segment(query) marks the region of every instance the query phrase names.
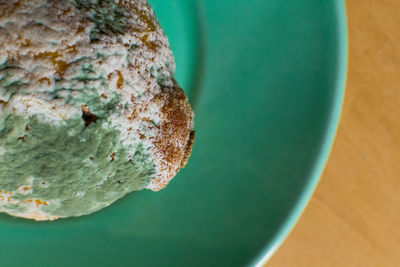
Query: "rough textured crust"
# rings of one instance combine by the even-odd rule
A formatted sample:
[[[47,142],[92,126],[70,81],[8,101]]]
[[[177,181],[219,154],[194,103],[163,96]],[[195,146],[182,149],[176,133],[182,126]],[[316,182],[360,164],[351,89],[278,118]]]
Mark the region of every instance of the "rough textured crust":
[[[164,188],[180,169],[184,167],[190,155],[194,140],[193,129],[193,112],[183,91],[174,79],[175,64],[167,39],[147,1],[143,0],[113,0],[107,1],[80,0],[0,0],[0,64],[5,64],[23,67],[26,71],[12,74],[19,79],[18,92],[23,91],[21,95],[0,90],[0,110],[28,116],[39,114],[46,120],[53,124],[62,124],[66,119],[81,115],[87,126],[96,121],[100,111],[94,107],[86,104],[94,99],[94,95],[98,94],[102,104],[106,105],[113,95],[118,95],[120,101],[119,112],[110,115],[109,126],[119,129],[122,133],[120,142],[127,147],[139,142],[148,148],[156,169],[155,175],[145,187],[154,191]],[[95,92],[85,92],[75,80],[82,75],[77,71],[89,62],[97,76],[90,77],[83,84],[87,87],[96,88]],[[44,214],[33,205],[32,212],[14,215],[39,220],[54,219],[58,216]],[[49,97],[58,87],[71,88],[70,91],[57,91],[57,98]],[[64,97],[73,100],[67,104],[57,99]],[[4,70],[0,68],[0,76]]]
[[[181,164],[186,161],[188,156],[187,147],[190,142],[192,142],[190,135],[193,129],[193,113],[191,108],[184,93],[175,80],[173,80],[173,87],[165,87],[160,94],[156,96],[156,100],[162,108],[163,119],[159,126],[161,134],[157,136],[154,142],[158,157],[162,158],[160,170],[162,174],[154,178],[147,187],[154,191],[157,191],[165,187],[181,168],[182,168],[187,164]]]

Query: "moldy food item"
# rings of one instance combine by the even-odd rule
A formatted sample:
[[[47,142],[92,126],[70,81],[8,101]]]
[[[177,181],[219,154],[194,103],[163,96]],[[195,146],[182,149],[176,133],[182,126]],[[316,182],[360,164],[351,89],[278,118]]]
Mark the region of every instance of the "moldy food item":
[[[149,4],[143,0],[0,0],[0,211],[16,216],[41,220],[52,220],[63,217],[78,216],[91,213],[105,207],[130,192],[146,189],[157,191],[165,187],[187,161],[194,141],[193,122],[193,112],[184,93],[174,79],[175,62],[166,37]]]

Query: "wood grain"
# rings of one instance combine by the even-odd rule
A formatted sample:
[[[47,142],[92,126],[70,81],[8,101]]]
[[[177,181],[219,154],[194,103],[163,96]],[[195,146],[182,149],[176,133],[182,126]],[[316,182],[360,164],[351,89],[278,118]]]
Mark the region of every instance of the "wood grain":
[[[400,0],[347,0],[349,30],[349,68],[347,88],[339,130],[332,152],[321,181],[304,214],[290,236],[266,266],[270,267],[337,266],[400,266],[400,28]]]

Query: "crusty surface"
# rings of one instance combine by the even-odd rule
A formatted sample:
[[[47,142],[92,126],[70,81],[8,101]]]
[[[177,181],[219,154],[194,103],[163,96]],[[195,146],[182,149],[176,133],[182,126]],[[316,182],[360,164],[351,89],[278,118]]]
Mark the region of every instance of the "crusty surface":
[[[128,152],[127,160],[133,161],[138,144],[143,149],[154,169],[148,182],[142,187],[157,191],[164,188],[186,162],[188,157],[188,143],[193,142],[190,137],[193,130],[193,112],[183,91],[174,79],[175,63],[166,37],[147,1],[137,0],[104,1],[86,0],[0,0],[0,117],[8,115],[22,116],[27,119],[38,118],[42,122],[52,126],[63,127],[70,121],[79,118],[82,122],[81,129],[102,125],[102,129],[116,129],[119,134],[118,141],[122,148]],[[17,191],[4,190],[10,197],[0,193],[0,205],[10,199],[8,205],[28,205],[30,209],[25,209],[25,213],[14,212],[6,208],[2,211],[18,216],[42,220],[68,216],[48,213],[41,208],[51,205],[52,200],[45,197],[21,201],[12,200]],[[119,157],[118,153],[109,154],[110,162]],[[0,145],[0,159],[8,152]],[[111,198],[98,207],[107,206],[115,200]],[[35,182],[28,185],[35,193]]]

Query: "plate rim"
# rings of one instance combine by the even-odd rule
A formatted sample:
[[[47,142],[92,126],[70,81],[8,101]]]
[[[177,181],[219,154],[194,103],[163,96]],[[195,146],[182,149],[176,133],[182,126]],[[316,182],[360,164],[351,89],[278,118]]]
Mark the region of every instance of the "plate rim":
[[[348,64],[348,28],[346,7],[345,0],[334,0],[335,10],[334,8],[336,22],[337,50],[338,52],[335,83],[332,101],[333,104],[330,113],[319,154],[317,158],[308,180],[301,193],[297,202],[290,212],[287,218],[280,228],[257,255],[250,265],[253,266],[261,266],[265,265],[286,239],[293,229],[299,220],[311,198],[320,180],[322,174],[325,168],[336,136],[341,114],[345,92],[347,78]]]

